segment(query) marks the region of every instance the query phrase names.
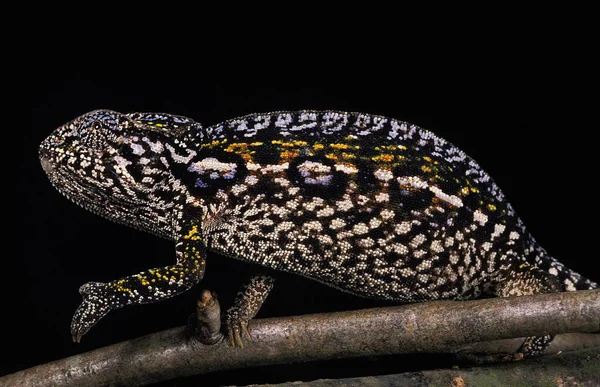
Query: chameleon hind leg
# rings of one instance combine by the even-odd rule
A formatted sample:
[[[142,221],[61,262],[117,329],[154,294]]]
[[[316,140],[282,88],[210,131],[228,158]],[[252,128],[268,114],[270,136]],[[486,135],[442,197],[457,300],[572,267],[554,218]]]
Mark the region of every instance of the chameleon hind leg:
[[[225,325],[227,330],[227,338],[231,345],[235,347],[244,347],[242,336],[246,337],[248,340],[252,339],[248,330],[248,322],[257,314],[266,298],[272,289],[274,284],[274,278],[267,275],[257,275],[250,278],[249,282],[238,292],[233,306],[227,312]]]
[[[177,295],[189,289],[200,281],[204,275],[206,251],[199,225],[194,221],[183,222],[180,239],[176,243],[177,264],[152,269],[107,283],[95,282],[89,282],[80,287],[79,292],[83,297],[83,301],[73,316],[71,327],[73,341],[80,342],[82,336],[105,315],[110,311],[129,305],[152,303]]]
[[[521,296],[555,292],[559,292],[563,290],[562,286],[557,278],[526,263],[522,263],[516,267],[512,267],[510,270],[506,271],[507,275],[500,278],[497,282],[495,288],[495,295],[499,297]],[[517,352],[518,357],[530,358],[541,355],[551,342],[555,336],[549,335],[528,337],[523,343]]]

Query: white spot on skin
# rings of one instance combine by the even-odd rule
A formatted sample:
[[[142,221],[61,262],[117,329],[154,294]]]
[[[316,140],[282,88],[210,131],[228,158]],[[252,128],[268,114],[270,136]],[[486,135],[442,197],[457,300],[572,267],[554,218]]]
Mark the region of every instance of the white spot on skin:
[[[420,249],[418,250],[417,250],[413,252],[413,256],[416,258],[419,258],[423,256],[426,252]]]
[[[570,279],[565,279],[564,284],[565,282],[565,289],[568,291],[575,291],[576,289],[576,288],[573,283]]]
[[[322,224],[318,221],[311,221],[313,222],[308,222],[303,225],[303,229],[307,231],[311,231],[313,230],[317,231],[317,232],[322,230]]]
[[[372,238],[367,238],[365,239],[361,239],[356,242],[358,246],[364,248],[368,248],[372,247],[375,243]]]
[[[481,245],[483,246],[481,246],[483,250],[487,252],[488,251],[489,251],[492,246],[492,244],[490,242],[486,242]]]
[[[280,223],[275,227],[275,231],[278,232],[284,232],[289,230],[293,228],[294,227],[294,223],[289,221],[285,221]]]
[[[231,190],[230,190],[233,195],[237,196],[247,190],[247,186],[243,184],[237,184],[233,186],[232,185]]]
[[[342,228],[346,225],[346,223],[343,219],[337,218],[335,219],[333,219],[330,224],[330,228],[334,230]]]
[[[348,199],[344,199],[346,200],[337,201],[336,205],[337,205],[338,210],[346,212],[344,211],[346,211],[350,210],[353,206],[352,201]]]
[[[389,200],[389,194],[381,192],[382,193],[378,193],[375,197],[376,202],[388,202]]]
[[[340,171],[347,174],[353,174],[358,172],[358,169],[353,166],[349,166],[342,164],[336,164],[335,167],[336,171]]]
[[[476,210],[473,214],[473,220],[476,222],[481,223],[479,224],[484,225],[486,224],[488,220],[488,216],[483,213],[479,210]]]
[[[359,195],[357,199],[357,203],[361,206],[364,206],[367,202],[368,204],[369,199],[368,197],[363,195]]]
[[[311,202],[304,203],[303,206],[306,210],[310,211],[314,211],[316,208],[316,207],[320,207],[322,206],[324,201],[323,199],[315,196]]]
[[[555,275],[558,275],[558,271],[555,269],[557,268],[551,267],[548,271],[549,274],[557,276]]]
[[[176,153],[176,149],[169,144],[165,144],[166,148],[168,149],[171,154],[172,159],[177,163],[182,164],[189,164],[189,163],[193,157],[197,154],[195,151],[191,150],[186,150],[188,151],[188,155],[187,156],[183,156]]]
[[[324,208],[317,211],[316,216],[319,217],[325,217],[332,216],[335,212],[335,211],[332,207],[328,206]]]
[[[333,240],[330,236],[326,235],[320,235],[319,234],[318,239],[321,244],[328,245],[333,245]]]
[[[393,218],[395,214],[393,210],[385,209],[380,212],[381,219],[386,220],[393,219]]]
[[[438,199],[450,204],[454,206],[459,208],[463,206],[463,202],[462,201],[458,196],[452,195],[448,195],[441,190],[440,188],[433,186],[429,186],[429,189]]]
[[[457,264],[459,259],[458,255],[456,254],[451,254],[449,260],[449,262],[453,265]]]
[[[289,180],[283,178],[277,177],[278,178],[274,178],[273,181],[283,187],[288,187],[290,184]]]
[[[419,234],[413,238],[410,243],[410,246],[414,249],[421,245],[422,243],[426,241],[426,238],[424,234]]]
[[[187,171],[202,173],[212,171],[211,178],[216,178],[220,176],[227,178],[233,178],[237,169],[237,163],[224,163],[215,158],[210,157],[190,164]]]
[[[440,240],[433,240],[430,246],[430,250],[435,253],[439,253],[443,251],[444,249]]]
[[[412,227],[410,222],[405,221],[401,223],[397,225],[396,225],[394,230],[395,234],[403,235],[409,232],[411,232],[410,231]]]
[[[137,155],[141,155],[145,152],[144,148],[140,145],[135,143],[132,143],[131,146],[132,149],[134,154]]]
[[[518,239],[520,235],[518,235],[520,234],[514,231],[511,231],[510,235],[509,233],[509,238],[510,240],[514,240]]]
[[[379,227],[381,225],[381,221],[380,220],[376,218],[372,218],[369,223],[369,227],[372,229]]]
[[[405,255],[408,254],[409,251],[407,247],[400,243],[395,243],[391,245],[389,249],[394,252],[401,255]]]
[[[379,180],[384,181],[388,181],[392,179],[393,177],[393,173],[389,170],[383,170],[379,169],[374,172],[375,177]]]
[[[500,224],[496,224],[494,227],[494,231],[491,235],[492,240],[493,239],[501,235],[504,231],[506,227],[504,225]]]
[[[432,267],[432,261],[428,260],[425,260],[421,262],[416,268],[417,271],[421,271],[429,269]]]
[[[155,153],[162,153],[164,150],[163,144],[159,141],[158,141],[154,143],[150,141],[147,137],[143,137],[142,140],[143,141],[147,143],[150,147],[150,150]]]
[[[353,232],[357,235],[362,235],[368,233],[369,229],[367,225],[363,223],[359,223],[353,226]]]
[[[245,183],[248,185],[254,185],[258,182],[258,178],[256,176],[250,175],[245,178]]]
[[[285,163],[280,165],[278,164],[268,165],[261,167],[261,172],[264,173],[274,172],[274,173],[278,172],[282,172],[286,171],[289,167],[289,163]]]
[[[402,177],[396,178],[400,185],[406,185],[419,189],[427,188],[428,187],[428,183],[422,180],[417,176],[404,176]]]

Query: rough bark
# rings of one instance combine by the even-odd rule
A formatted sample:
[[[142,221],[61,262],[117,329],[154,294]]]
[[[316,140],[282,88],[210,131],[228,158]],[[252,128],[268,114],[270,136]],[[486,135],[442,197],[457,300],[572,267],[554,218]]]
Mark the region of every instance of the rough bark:
[[[223,341],[208,346],[186,338],[186,331],[184,327],[167,330],[28,369],[0,378],[0,384],[12,385],[24,382],[27,386],[96,386],[100,385],[125,386],[149,384],[177,377],[223,370],[265,365],[364,356],[422,352],[435,353],[457,353],[470,343],[537,335],[576,332],[600,332],[600,290],[583,291],[508,298],[499,298],[461,302],[443,301],[355,311],[255,320],[250,324],[250,331],[254,339],[245,349],[232,348]]]

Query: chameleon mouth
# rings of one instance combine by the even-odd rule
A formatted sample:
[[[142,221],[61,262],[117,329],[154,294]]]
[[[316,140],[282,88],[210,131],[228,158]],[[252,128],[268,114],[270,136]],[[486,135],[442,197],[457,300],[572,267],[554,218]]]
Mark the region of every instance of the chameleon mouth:
[[[43,156],[40,157],[40,162],[43,170],[49,175],[51,175],[55,170],[55,163],[48,158]]]

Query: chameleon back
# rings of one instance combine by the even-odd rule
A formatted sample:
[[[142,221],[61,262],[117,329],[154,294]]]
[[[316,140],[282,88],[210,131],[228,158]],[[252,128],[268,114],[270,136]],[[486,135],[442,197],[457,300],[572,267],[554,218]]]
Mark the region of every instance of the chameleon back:
[[[498,278],[516,266],[527,262],[560,277],[567,289],[586,288],[594,285],[549,256],[531,237],[498,187],[477,163],[447,141],[414,125],[383,117],[359,113],[300,111],[248,115],[207,128],[191,148],[199,151],[180,173],[192,197],[198,198],[204,213],[202,223],[209,248],[232,257],[257,263],[274,269],[296,273],[361,296],[398,301],[471,298],[486,290],[493,278]]]

